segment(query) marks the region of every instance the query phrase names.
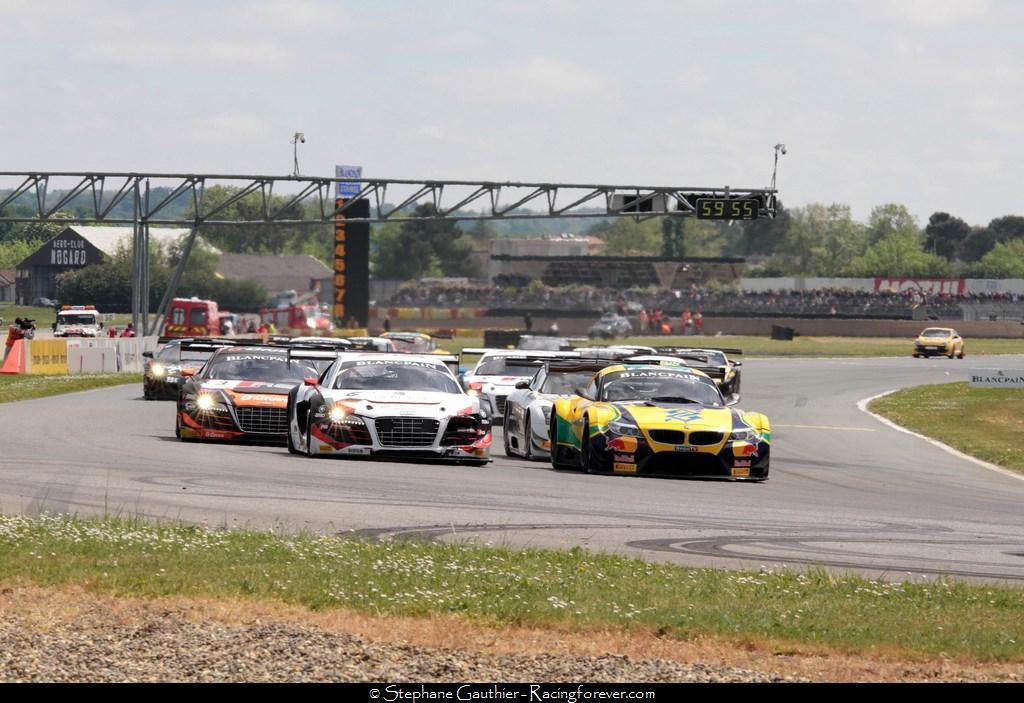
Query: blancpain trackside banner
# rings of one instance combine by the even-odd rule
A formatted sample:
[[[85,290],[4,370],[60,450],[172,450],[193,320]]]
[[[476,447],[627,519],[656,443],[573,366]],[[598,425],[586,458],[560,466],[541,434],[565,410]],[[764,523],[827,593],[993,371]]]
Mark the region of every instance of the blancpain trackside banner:
[[[1024,369],[976,369],[969,372],[970,387],[993,388],[1024,388]]]

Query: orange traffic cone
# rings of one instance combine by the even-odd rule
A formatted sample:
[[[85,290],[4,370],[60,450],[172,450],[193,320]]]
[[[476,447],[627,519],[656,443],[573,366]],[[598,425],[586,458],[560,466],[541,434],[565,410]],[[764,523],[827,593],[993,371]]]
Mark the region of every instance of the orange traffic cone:
[[[8,356],[5,361],[2,368],[0,368],[0,374],[20,374],[26,372],[26,368],[25,341],[20,339],[15,341]]]

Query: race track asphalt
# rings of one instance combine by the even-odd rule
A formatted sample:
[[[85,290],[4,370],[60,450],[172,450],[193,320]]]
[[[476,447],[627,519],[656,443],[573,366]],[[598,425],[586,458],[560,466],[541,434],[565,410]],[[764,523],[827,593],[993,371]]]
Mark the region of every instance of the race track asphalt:
[[[771,480],[762,484],[583,475],[503,456],[498,433],[494,463],[482,468],[429,464],[291,457],[284,448],[182,443],[174,439],[174,403],[142,401],[140,386],[126,386],[0,405],[0,512],[32,514],[44,512],[133,515],[223,525],[380,536],[403,536],[539,547],[581,547],[691,565],[747,568],[822,565],[832,570],[901,579],[948,575],[970,579],[1024,582],[1024,480],[991,471],[889,427],[857,409],[857,401],[897,387],[964,380],[967,369],[982,365],[979,360],[893,358],[816,360],[755,359],[744,362],[743,408],[767,412],[773,424]],[[989,357],[985,364],[1024,369],[1024,357]]]

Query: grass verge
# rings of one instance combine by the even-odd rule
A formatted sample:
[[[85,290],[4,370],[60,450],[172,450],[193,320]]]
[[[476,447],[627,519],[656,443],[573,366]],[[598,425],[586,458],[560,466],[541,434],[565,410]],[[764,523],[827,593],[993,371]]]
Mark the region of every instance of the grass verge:
[[[312,535],[278,536],[264,532],[207,530],[196,526],[163,526],[122,519],[85,520],[47,514],[37,518],[0,515],[0,583],[30,583],[46,587],[77,585],[98,593],[126,597],[227,597],[272,600],[319,610],[342,608],[379,615],[424,617],[437,614],[456,615],[485,625],[550,626],[582,630],[644,631],[679,640],[710,634],[738,644],[767,641],[858,653],[889,653],[921,658],[948,657],[974,661],[1024,661],[1024,590],[957,583],[888,583],[814,572],[731,572],[680,567],[582,551],[523,550],[399,541],[379,543]]]
[[[798,337],[791,341],[772,340],[766,337],[748,336],[676,336],[632,337],[620,340],[596,340],[594,345],[625,344],[635,344],[649,346],[703,346],[741,348],[746,356],[799,357],[842,357],[911,356],[914,340],[901,338],[826,337]],[[1003,354],[1024,354],[1024,339],[1011,339],[979,338],[966,340],[966,349],[968,356]],[[438,340],[444,349],[456,353],[464,347],[481,347],[484,341],[482,337],[457,337],[452,340]]]
[[[143,373],[124,373],[120,374],[77,375],[33,375],[29,374],[9,375],[0,375],[0,403],[37,398],[103,387],[127,384],[142,383]]]
[[[1024,472],[1024,448],[1018,440],[1024,436],[1024,389],[1008,389],[970,388],[967,382],[916,387],[899,391],[871,403],[869,409],[906,428],[936,439],[961,451],[986,461],[1019,471]]]

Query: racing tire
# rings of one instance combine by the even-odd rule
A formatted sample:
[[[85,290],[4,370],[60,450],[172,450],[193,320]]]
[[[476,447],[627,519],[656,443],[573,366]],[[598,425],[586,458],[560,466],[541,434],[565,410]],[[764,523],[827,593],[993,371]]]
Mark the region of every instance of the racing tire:
[[[958,359],[962,359],[961,360],[965,358],[965,351],[962,347],[961,350],[958,356]]]
[[[293,444],[291,433],[291,421],[290,419],[294,410],[294,405],[295,397],[294,391],[289,393],[288,400],[287,414],[288,422],[288,428],[286,436],[286,443],[287,449],[290,454],[296,455],[301,453]]]
[[[180,411],[176,415],[175,431],[175,435],[180,441],[181,437],[180,412]]]
[[[533,450],[533,444],[531,420],[529,414],[529,409],[527,409],[527,414],[524,431],[524,436],[525,450],[523,456],[528,461],[534,461]]]
[[[549,437],[552,438],[550,458],[551,465],[554,470],[578,470],[578,466],[573,464],[559,461],[560,452],[565,451],[560,449],[555,438],[557,438],[556,429],[556,416],[553,411],[549,431]]]
[[[588,474],[593,473],[591,465],[591,448],[589,438],[589,423],[583,425],[583,432],[581,436],[581,447],[579,457],[579,467],[582,472]]]
[[[506,457],[514,458],[516,456],[512,450],[509,435],[509,417],[510,413],[506,413],[503,424],[503,438],[504,452]]]

